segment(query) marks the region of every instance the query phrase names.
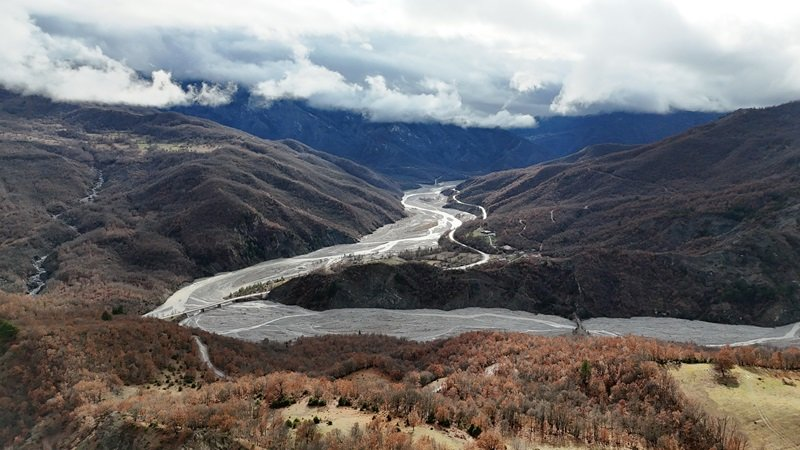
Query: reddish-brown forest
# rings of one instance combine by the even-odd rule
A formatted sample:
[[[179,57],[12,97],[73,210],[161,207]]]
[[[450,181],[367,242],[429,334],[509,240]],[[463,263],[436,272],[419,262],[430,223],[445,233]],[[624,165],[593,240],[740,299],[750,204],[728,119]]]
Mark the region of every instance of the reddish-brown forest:
[[[101,321],[101,311],[76,303],[49,297],[35,299],[2,294],[0,298],[0,317],[19,331],[4,345],[0,368],[0,441],[15,447],[39,447],[45,440],[67,446],[102,435],[151,437],[137,445],[158,446],[201,439],[278,448],[412,448],[409,436],[379,423],[347,435],[319,435],[312,423],[289,431],[271,405],[279,399],[299,400],[312,394],[334,404],[342,397],[354,407],[393,417],[418,417],[430,426],[487,432],[480,444],[497,437],[520,437],[539,441],[618,445],[625,443],[647,448],[741,448],[741,437],[726,424],[691,406],[678,392],[665,367],[670,364],[714,361],[716,351],[640,338],[552,338],[518,334],[478,332],[436,342],[419,343],[378,336],[335,336],[300,339],[289,344],[265,343],[257,345],[179,327],[171,323],[120,314]],[[739,364],[788,369],[800,369],[800,352],[796,349],[737,348],[724,351]],[[193,332],[208,343],[213,362],[231,376],[220,382],[200,364],[192,339]],[[347,378],[351,374],[370,367],[384,375],[378,379]],[[442,389],[437,393],[423,386],[442,378]]]

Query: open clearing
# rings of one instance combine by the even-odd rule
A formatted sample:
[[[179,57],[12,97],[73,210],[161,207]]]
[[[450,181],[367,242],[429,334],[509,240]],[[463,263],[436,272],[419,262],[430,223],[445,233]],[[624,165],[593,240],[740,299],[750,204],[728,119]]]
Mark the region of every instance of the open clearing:
[[[349,435],[355,424],[363,431],[375,420],[388,427],[398,429],[404,433],[411,435],[414,441],[426,436],[438,444],[447,448],[455,450],[463,449],[467,444],[476,441],[464,431],[454,426],[448,428],[422,423],[413,428],[406,425],[406,417],[389,417],[385,411],[376,412],[360,410],[354,407],[337,407],[335,399],[328,399],[328,405],[320,407],[308,407],[308,401],[311,397],[305,396],[293,405],[281,410],[283,420],[294,421],[313,421],[315,417],[320,420],[316,430],[324,435],[336,429],[344,435]],[[570,444],[562,444],[542,443],[520,439],[505,442],[509,448],[519,448],[545,450],[583,450],[587,448]],[[372,383],[379,385],[392,382],[384,375],[374,369],[365,369],[349,375],[346,379],[357,380],[362,383]],[[485,372],[488,377],[494,374],[493,369],[497,365],[488,367]],[[445,382],[445,378],[436,381]]]
[[[741,384],[737,387],[728,387],[718,384],[715,380],[711,365],[705,364],[684,365],[672,372],[682,391],[688,398],[703,407],[708,413],[719,417],[728,416],[737,422],[739,430],[748,436],[751,449],[779,450],[800,448],[800,373],[759,369],[749,369],[735,368],[733,372]],[[796,386],[786,385],[783,380],[793,382]]]
[[[300,421],[313,420],[315,416],[321,420],[317,428],[320,433],[325,434],[335,429],[340,431],[343,435],[348,435],[353,426],[357,424],[364,431],[373,419],[388,423],[417,439],[426,436],[438,443],[452,449],[461,449],[472,439],[462,430],[452,427],[448,429],[443,429],[422,423],[413,429],[405,424],[405,418],[394,418],[388,420],[386,413],[379,413],[365,412],[349,407],[338,407],[329,405],[322,407],[307,407],[307,398],[283,410],[283,417],[288,420],[300,419]]]
[[[405,418],[393,418],[388,421],[386,413],[380,413],[365,412],[349,407],[340,408],[335,406],[307,407],[307,398],[303,398],[301,401],[283,410],[283,419],[290,420],[311,421],[316,417],[321,420],[316,429],[322,434],[326,434],[331,431],[338,430],[344,435],[348,435],[356,423],[362,430],[366,429],[372,420],[377,420],[388,423],[405,433],[410,434],[415,441],[423,437],[428,437],[438,444],[454,450],[462,449],[470,442],[475,442],[466,432],[455,427],[445,429],[423,423],[414,428],[405,425]],[[569,445],[562,446],[520,440],[515,443],[510,441],[506,443],[511,448],[528,448],[542,450],[584,450],[588,447]],[[330,420],[331,425],[327,425]]]

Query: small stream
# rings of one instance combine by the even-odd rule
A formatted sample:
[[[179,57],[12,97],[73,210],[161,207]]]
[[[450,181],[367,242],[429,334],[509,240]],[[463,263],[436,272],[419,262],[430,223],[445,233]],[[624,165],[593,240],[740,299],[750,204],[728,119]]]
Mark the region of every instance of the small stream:
[[[34,257],[33,262],[33,267],[36,273],[28,278],[27,283],[28,290],[27,293],[32,296],[38,295],[44,287],[46,282],[46,276],[47,272],[43,267],[44,263],[49,255],[47,255],[40,257]]]
[[[39,257],[34,257],[32,263],[35,273],[28,278],[27,283],[27,293],[33,296],[38,295],[45,287],[47,276],[47,272],[43,266],[49,255]],[[79,203],[94,203],[105,181],[102,170],[96,169],[97,177],[88,194],[84,197],[79,199]],[[66,222],[61,217],[64,212],[51,215],[51,219],[60,221],[72,230],[78,232],[74,226]]]
[[[92,203],[95,201],[99,191],[102,187],[104,183],[104,176],[102,171],[98,169],[97,172],[98,176],[88,195],[80,199],[80,203]]]

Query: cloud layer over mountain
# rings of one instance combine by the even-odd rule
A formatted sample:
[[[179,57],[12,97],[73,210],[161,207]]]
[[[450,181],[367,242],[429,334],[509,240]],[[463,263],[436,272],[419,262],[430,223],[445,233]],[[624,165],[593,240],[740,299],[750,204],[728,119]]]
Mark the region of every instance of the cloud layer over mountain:
[[[471,2],[406,0],[400,1],[347,0],[276,2],[249,0],[228,4],[208,0],[140,1],[111,6],[102,0],[10,0],[0,20],[0,84],[12,89],[63,100],[162,106],[194,103],[224,104],[238,85],[248,86],[268,102],[285,98],[305,99],[317,107],[355,110],[376,121],[434,121],[468,126],[505,127],[532,126],[536,114],[577,114],[613,110],[661,112],[676,109],[723,111],[745,106],[764,106],[800,98],[800,7],[779,0],[745,1],[642,0],[508,0]],[[175,80],[199,80],[188,85]]]

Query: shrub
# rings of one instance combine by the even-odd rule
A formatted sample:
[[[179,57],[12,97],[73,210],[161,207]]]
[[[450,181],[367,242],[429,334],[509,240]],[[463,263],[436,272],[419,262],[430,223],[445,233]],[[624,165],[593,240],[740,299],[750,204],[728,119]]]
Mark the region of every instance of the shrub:
[[[482,433],[482,429],[480,427],[473,424],[470,424],[467,430],[467,432],[471,437],[476,438]]]
[[[18,328],[11,323],[5,320],[0,319],[0,352],[4,352],[5,348],[7,344],[14,340],[18,333]]]
[[[735,355],[730,347],[724,347],[715,355],[714,369],[716,373],[718,382],[725,385],[734,386],[738,385],[736,378],[732,371],[736,363]]]
[[[308,400],[308,406],[311,407],[322,407],[326,406],[327,402],[324,399],[316,397],[313,397]]]
[[[9,342],[15,338],[18,333],[18,328],[11,323],[5,320],[0,319],[0,343]]]
[[[580,374],[581,382],[585,385],[587,385],[591,376],[591,365],[588,360],[584,359],[581,365],[580,370]]]
[[[295,403],[295,401],[290,398],[283,396],[281,396],[281,397],[275,400],[270,403],[270,409],[279,409],[287,407]]]

